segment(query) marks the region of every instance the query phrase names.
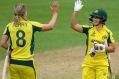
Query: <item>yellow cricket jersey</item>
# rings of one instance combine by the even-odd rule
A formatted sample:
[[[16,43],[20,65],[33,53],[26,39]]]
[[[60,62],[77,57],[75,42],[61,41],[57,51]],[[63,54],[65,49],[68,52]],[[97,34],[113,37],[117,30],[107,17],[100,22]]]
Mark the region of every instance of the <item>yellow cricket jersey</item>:
[[[10,39],[11,47],[13,49],[11,53],[11,57],[12,59],[23,60],[29,60],[33,59],[34,42],[34,33],[37,31],[42,31],[43,24],[39,23],[40,22],[30,21],[25,21],[24,19],[20,18],[20,24],[17,26],[14,25],[14,22],[9,23],[6,28],[3,34],[6,35],[8,35]]]
[[[92,27],[90,27],[87,25],[83,25],[83,33],[85,33],[87,37],[86,44],[87,46],[86,55],[84,59],[84,61],[82,65],[83,66],[98,66],[96,65],[100,66],[98,65],[108,66],[109,65],[108,62],[107,56],[106,52],[98,52],[95,57],[91,57],[89,54],[90,51],[93,46],[94,41],[98,42],[99,43],[104,44],[104,40],[106,37],[108,44],[110,43],[114,43],[115,41],[113,37],[113,35],[111,31],[104,25],[101,31],[99,31],[101,32],[97,31],[96,26]]]

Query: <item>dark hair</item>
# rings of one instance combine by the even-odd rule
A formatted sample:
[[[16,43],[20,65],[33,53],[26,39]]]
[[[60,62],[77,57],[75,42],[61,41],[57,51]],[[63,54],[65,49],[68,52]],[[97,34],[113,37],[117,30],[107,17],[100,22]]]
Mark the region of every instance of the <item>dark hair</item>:
[[[15,5],[14,10],[14,24],[17,25],[19,24],[19,21],[20,17],[24,17],[24,16],[26,12],[26,6],[24,4],[20,3],[19,3]]]

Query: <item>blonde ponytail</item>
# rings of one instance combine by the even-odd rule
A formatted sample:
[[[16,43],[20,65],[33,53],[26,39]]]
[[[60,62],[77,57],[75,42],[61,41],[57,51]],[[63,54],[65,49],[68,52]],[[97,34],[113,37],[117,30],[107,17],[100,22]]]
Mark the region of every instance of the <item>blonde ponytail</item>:
[[[18,4],[16,4],[14,8],[14,22],[15,26],[18,26],[20,22],[20,17],[23,18],[25,17],[26,10],[26,6],[24,4],[20,3]]]
[[[19,21],[20,17],[17,15],[15,16],[14,17],[14,22],[15,26],[19,25]]]

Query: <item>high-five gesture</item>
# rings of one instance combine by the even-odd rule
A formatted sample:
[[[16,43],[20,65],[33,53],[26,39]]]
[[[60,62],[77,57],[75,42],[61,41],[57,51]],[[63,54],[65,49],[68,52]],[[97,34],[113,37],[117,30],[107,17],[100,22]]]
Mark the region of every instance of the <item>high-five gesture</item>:
[[[76,0],[75,2],[73,16],[72,14],[71,21],[71,27],[75,30],[79,32],[83,32],[83,30],[82,25],[81,25],[78,23],[77,22],[78,11],[82,9],[83,5],[81,0]]]
[[[44,24],[43,28],[42,26],[42,31],[47,31],[52,30],[55,26],[56,21],[58,16],[59,5],[57,1],[58,0],[54,0],[53,5],[52,3],[51,9],[53,13],[52,17],[48,24]]]
[[[81,0],[76,0],[75,2],[74,11],[76,11],[76,12],[82,9],[83,5]]]
[[[108,29],[107,25],[105,25],[106,20],[107,22],[107,14],[105,10],[101,9],[95,9],[90,15],[89,21],[90,23],[89,25],[85,24],[82,24],[78,23],[77,18],[78,20],[78,14],[81,9],[82,9],[83,5],[81,0],[75,0],[74,8],[73,13],[72,15],[70,24],[72,29],[76,31],[81,33],[86,34],[87,38],[86,41],[86,45],[87,47],[85,56],[84,61],[82,65],[82,69],[83,71],[82,75],[82,79],[97,79],[97,76],[100,79],[109,79],[106,77],[110,74],[111,74],[112,77],[113,75],[113,78],[111,79],[115,78],[114,77],[111,67],[110,66],[110,54],[108,53],[113,53],[115,50],[115,41],[113,35],[113,33]],[[103,72],[102,72],[102,68],[105,71]],[[81,16],[79,19],[81,20]],[[101,69],[99,69],[100,67]],[[108,73],[109,71],[110,73]],[[104,74],[106,75],[103,75]],[[103,76],[100,76],[101,75]]]

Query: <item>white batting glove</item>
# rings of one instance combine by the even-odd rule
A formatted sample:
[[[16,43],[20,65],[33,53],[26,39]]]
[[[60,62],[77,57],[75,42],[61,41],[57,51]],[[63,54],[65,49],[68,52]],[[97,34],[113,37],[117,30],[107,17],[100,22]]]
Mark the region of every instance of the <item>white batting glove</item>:
[[[95,51],[94,46],[93,46],[90,51],[89,54],[92,58],[93,57],[95,56],[97,52]]]
[[[75,2],[74,11],[77,12],[82,9],[83,5],[82,6],[82,1],[80,0],[76,0]]]
[[[106,46],[103,44],[96,43],[95,45],[94,43],[94,48],[96,52],[105,52],[105,50]]]

